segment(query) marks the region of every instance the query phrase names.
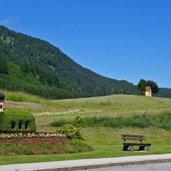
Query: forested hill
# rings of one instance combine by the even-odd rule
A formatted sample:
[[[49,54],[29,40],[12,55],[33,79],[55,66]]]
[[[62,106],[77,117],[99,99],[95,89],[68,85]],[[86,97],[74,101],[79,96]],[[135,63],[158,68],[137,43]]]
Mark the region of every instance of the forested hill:
[[[4,88],[9,90],[13,90],[24,91],[33,94],[48,98],[56,99],[81,97],[96,96],[118,93],[134,94],[138,94],[136,86],[126,81],[119,81],[101,76],[81,66],[75,62],[69,57],[56,47],[45,41],[10,30],[4,26],[0,26],[0,88]]]
[[[56,47],[45,41],[36,38],[12,31],[0,25],[0,88],[23,91],[27,92],[48,98],[58,99],[61,98],[70,98],[79,97],[94,96],[105,95],[114,93],[125,92],[131,94],[137,93],[136,87],[132,84],[125,81],[119,81],[107,78],[99,75],[83,67],[76,63],[69,57]]]

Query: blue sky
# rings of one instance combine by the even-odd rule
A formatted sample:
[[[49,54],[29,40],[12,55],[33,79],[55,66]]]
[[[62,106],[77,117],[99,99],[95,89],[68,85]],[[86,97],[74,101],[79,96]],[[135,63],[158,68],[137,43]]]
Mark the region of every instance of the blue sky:
[[[1,9],[0,12],[0,24],[4,25],[13,30],[46,40],[58,47],[65,53],[78,63],[85,67],[90,69],[99,74],[112,78],[120,80],[128,80],[136,85],[140,78],[148,79],[156,81],[160,87],[171,87],[171,81],[170,77],[171,71],[171,0],[0,0]]]

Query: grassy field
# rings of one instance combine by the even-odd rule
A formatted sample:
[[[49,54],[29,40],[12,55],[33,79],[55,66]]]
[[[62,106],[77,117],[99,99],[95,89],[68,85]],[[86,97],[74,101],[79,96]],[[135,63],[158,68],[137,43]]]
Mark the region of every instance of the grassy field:
[[[113,115],[127,115],[135,113],[160,113],[164,111],[171,111],[171,99],[166,98],[150,97],[152,98],[142,96],[130,95],[114,95],[98,97],[86,98],[71,99],[63,100],[49,100],[43,99],[39,97],[20,92],[12,92],[3,90],[4,94],[5,92],[7,102],[6,103],[6,107],[13,108],[25,108],[29,110],[38,115],[61,115],[67,115],[71,116],[80,114],[81,115],[108,115],[106,116]]]
[[[62,120],[74,119],[78,116],[85,117],[98,117],[102,116],[111,117],[119,117],[117,116],[127,117],[131,116],[135,114],[139,115],[144,114],[154,115],[163,113],[164,116],[166,112],[167,113],[171,113],[171,99],[154,97],[150,98],[141,96],[127,95],[114,95],[103,97],[84,98],[80,99],[60,100],[55,100],[57,101],[43,99],[39,97],[26,94],[19,92],[14,92],[4,91],[7,100],[5,104],[6,108],[23,108],[29,110],[33,112],[36,118],[37,127],[37,131],[54,131],[56,128],[48,125],[53,121],[58,120],[64,119]],[[91,145],[94,150],[92,152],[75,154],[55,155],[24,156],[0,156],[0,164],[20,163],[33,162],[53,161],[58,160],[76,159],[85,158],[115,157],[117,156],[140,155],[156,154],[165,153],[171,153],[171,132],[160,128],[150,127],[151,128],[123,127],[119,128],[101,127],[81,127],[81,132],[86,141],[87,144]],[[135,134],[141,134],[145,136],[148,142],[152,144],[151,150],[147,152],[126,152],[122,151],[122,140],[120,135],[124,133]]]

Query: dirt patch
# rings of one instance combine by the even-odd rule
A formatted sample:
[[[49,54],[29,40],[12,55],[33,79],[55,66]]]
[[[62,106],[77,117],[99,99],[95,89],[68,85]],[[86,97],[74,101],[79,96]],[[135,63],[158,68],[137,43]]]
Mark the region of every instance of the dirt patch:
[[[26,102],[17,102],[7,101],[4,103],[4,107],[7,108],[13,108],[24,109],[35,112],[46,111],[50,110],[49,109],[49,107],[45,105],[32,103]]]

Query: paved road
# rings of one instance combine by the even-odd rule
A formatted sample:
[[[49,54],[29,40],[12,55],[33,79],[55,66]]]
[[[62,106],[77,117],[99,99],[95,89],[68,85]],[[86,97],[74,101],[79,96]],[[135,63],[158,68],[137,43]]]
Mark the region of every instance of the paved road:
[[[127,171],[148,171],[148,168],[152,167],[150,171],[160,171],[171,171],[171,154],[161,154],[159,155],[153,155],[133,156],[121,157],[109,158],[91,159],[71,160],[65,161],[45,162],[39,163],[21,164],[1,165],[0,166],[0,171],[24,171],[39,170],[43,171],[52,170],[59,171],[63,170],[67,170],[69,171],[72,167],[72,170],[88,169],[95,168],[101,168],[105,166],[108,167],[113,166],[113,168],[110,168],[111,170],[122,171],[126,170]],[[109,168],[106,170],[104,167],[105,171],[110,170],[109,169]],[[153,166],[148,164],[152,164],[153,162]],[[144,167],[143,170],[142,168],[141,170],[142,166]],[[154,163],[158,164],[160,165],[154,165],[156,164]],[[139,165],[137,166],[135,168],[135,165]],[[122,170],[117,170],[117,169],[121,169]],[[164,169],[168,169],[169,170],[164,170]],[[161,163],[165,163],[165,164],[163,164]],[[166,163],[170,163],[168,164],[166,164]],[[156,169],[160,168],[159,169],[159,170]]]
[[[159,164],[150,164],[140,165],[128,166],[114,167],[110,167],[98,169],[91,169],[86,171],[171,171],[171,163],[161,163]]]

